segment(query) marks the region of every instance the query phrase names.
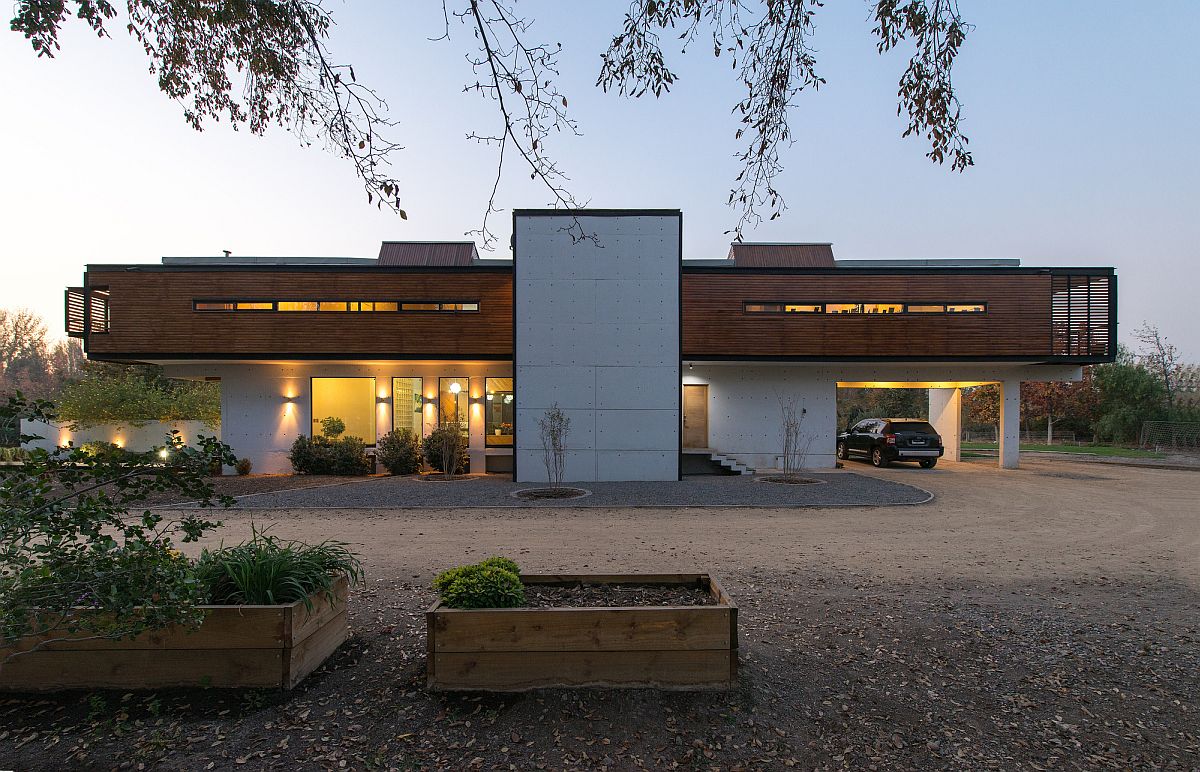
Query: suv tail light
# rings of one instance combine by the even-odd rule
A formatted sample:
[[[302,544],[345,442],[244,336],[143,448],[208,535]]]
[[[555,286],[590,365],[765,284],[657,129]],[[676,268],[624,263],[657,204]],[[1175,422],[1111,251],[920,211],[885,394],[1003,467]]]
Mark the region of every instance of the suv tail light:
[[[885,434],[884,437],[886,444],[891,445],[896,445],[896,434]]]

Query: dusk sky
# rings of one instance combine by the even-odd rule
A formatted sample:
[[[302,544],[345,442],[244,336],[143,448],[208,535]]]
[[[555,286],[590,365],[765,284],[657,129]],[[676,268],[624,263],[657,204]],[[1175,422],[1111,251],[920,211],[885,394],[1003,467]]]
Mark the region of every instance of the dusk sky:
[[[1021,258],[1027,266],[1117,266],[1123,343],[1144,319],[1158,325],[1192,362],[1200,359],[1200,316],[1196,312],[1196,287],[1200,285],[1200,59],[1198,2],[961,2],[962,13],[974,25],[955,71],[976,166],[961,175],[927,161],[922,139],[902,139],[894,92],[908,53],[876,54],[866,2],[834,2],[819,12],[816,45],[826,87],[798,99],[781,188],[791,207],[780,219],[745,235],[749,241],[832,241],[837,258]],[[72,19],[56,60],[38,59],[18,33],[0,33],[6,104],[0,135],[5,154],[0,192],[0,308],[30,307],[60,335],[63,287],[78,283],[87,262],[153,262],[165,255],[376,255],[380,240],[457,240],[480,224],[495,168],[494,152],[464,139],[469,130],[492,131],[499,119],[492,103],[461,89],[474,78],[463,56],[475,43],[469,31],[452,20],[450,41],[430,41],[442,33],[441,3],[333,2],[332,50],[389,101],[396,140],[407,147],[395,160],[409,221],[369,206],[349,164],[278,130],[261,139],[219,124],[200,134],[185,125],[180,107],[159,93],[143,53],[116,22],[111,40],[98,40]],[[516,6],[537,22],[530,38],[563,43],[561,85],[584,136],[556,138],[550,146],[578,198],[598,207],[666,207],[683,209],[685,258],[723,258],[737,215],[724,204],[736,170],[733,105],[741,95],[727,59],[715,60],[706,41],[670,61],[682,78],[664,99],[625,100],[594,88],[601,53],[623,20],[626,2],[521,2]],[[501,185],[498,204],[504,208],[546,206],[550,197],[515,163]],[[507,257],[508,211],[493,219],[502,244],[494,256]]]

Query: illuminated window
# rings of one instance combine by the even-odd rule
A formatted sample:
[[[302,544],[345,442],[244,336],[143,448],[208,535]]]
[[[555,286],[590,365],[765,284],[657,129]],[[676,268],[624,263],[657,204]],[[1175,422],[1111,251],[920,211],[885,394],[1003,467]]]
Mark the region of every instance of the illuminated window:
[[[468,378],[457,378],[443,377],[439,379],[438,423],[439,427],[455,421],[459,424],[464,435],[468,433],[470,395]]]
[[[318,304],[314,301],[279,301],[276,308],[280,311],[318,311]]]
[[[744,311],[748,313],[781,313],[783,309],[783,304],[779,303],[744,303]]]
[[[311,400],[312,436],[322,435],[322,420],[329,417],[341,418],[346,427],[343,436],[354,436],[373,446],[376,442],[376,408],[375,379],[371,377],[320,377],[311,379],[312,389]]]
[[[318,304],[318,310],[324,312],[346,312],[348,309],[348,303],[345,301],[320,301]]]
[[[870,314],[888,314],[901,313],[903,310],[903,305],[899,304],[885,303],[875,303],[871,304],[863,304],[861,313]]]
[[[487,378],[484,408],[485,412],[485,433],[486,445],[511,447],[513,443],[513,431],[515,415],[515,404],[512,378]]]
[[[375,301],[371,302],[361,302],[359,310],[363,311],[378,312],[396,312],[399,308],[399,304],[395,302],[384,302]]]
[[[785,313],[822,313],[823,306],[819,304],[786,304],[783,309]]]
[[[241,311],[269,311],[274,310],[274,303],[271,301],[236,301],[236,310]]]
[[[436,303],[404,303],[400,306],[402,311],[436,311],[440,310],[440,304]]]
[[[396,377],[392,382],[393,430],[408,430],[416,437],[422,436],[423,432],[422,405],[422,380],[418,377]]]
[[[193,308],[197,311],[231,311],[235,310],[235,306],[233,302],[212,301],[194,301]]]
[[[479,303],[442,303],[440,306],[440,311],[478,312],[479,308]]]
[[[825,305],[826,313],[835,314],[862,313],[862,304],[830,303]]]
[[[931,305],[924,304],[920,305],[908,305],[906,309],[908,313],[944,313],[947,308],[943,305]]]
[[[951,304],[947,306],[947,313],[984,313],[986,310],[986,304]]]

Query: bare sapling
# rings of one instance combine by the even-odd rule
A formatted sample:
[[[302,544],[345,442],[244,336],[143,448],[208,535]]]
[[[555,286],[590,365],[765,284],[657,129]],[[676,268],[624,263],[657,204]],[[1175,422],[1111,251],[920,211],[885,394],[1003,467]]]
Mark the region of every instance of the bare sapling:
[[[565,468],[565,438],[569,432],[570,418],[555,404],[538,420],[539,432],[543,450],[543,458],[550,488],[557,489],[562,484]]]
[[[797,408],[797,399],[793,396],[788,397],[780,397],[783,447],[782,462],[784,475],[788,477],[796,477],[805,466],[813,438],[803,433],[803,424],[806,411],[803,407]]]

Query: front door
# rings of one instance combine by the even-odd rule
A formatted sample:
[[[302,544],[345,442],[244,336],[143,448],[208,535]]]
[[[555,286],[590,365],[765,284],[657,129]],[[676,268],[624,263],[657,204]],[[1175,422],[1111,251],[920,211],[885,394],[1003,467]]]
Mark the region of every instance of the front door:
[[[683,447],[688,448],[708,448],[708,385],[685,384],[683,388]]]

